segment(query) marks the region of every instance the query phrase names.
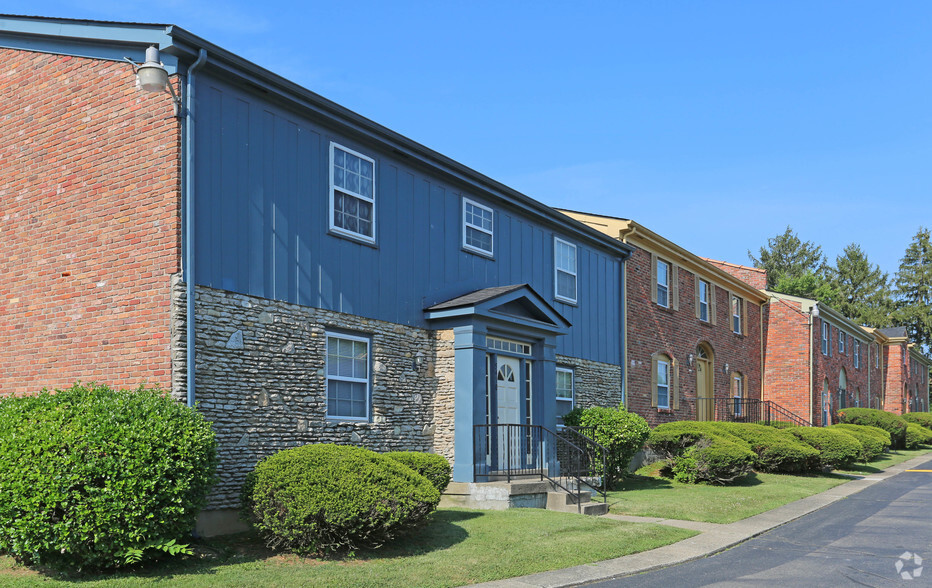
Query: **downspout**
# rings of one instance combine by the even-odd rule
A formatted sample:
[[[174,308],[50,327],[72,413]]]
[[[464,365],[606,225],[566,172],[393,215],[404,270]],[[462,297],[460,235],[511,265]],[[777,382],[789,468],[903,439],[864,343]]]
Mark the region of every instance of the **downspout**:
[[[197,60],[188,69],[186,86],[185,131],[184,154],[183,160],[185,231],[183,269],[186,288],[186,347],[187,405],[193,407],[195,403],[195,290],[194,257],[194,205],[193,201],[194,185],[193,147],[194,143],[195,75],[197,70],[203,66],[207,59],[207,51],[200,48]]]
[[[628,364],[627,341],[628,317],[627,313],[628,299],[626,274],[628,261],[633,253],[632,251],[623,261],[621,276],[621,290],[623,295],[622,306],[623,321],[622,342],[621,358],[622,362],[622,402],[626,409],[628,408],[628,374],[629,368]],[[623,243],[627,244],[627,238],[636,231],[636,226],[630,225],[626,228],[620,229],[618,239]]]
[[[809,419],[810,425],[814,425],[814,402],[813,398],[814,390],[814,384],[813,380],[814,376],[813,363],[813,338],[814,314],[815,310],[817,315],[817,303],[810,308],[808,320],[809,354]]]
[[[760,400],[764,401],[765,377],[764,334],[764,310],[765,306],[769,305],[770,301],[769,299],[759,305],[759,315],[760,325],[759,329],[760,357]]]

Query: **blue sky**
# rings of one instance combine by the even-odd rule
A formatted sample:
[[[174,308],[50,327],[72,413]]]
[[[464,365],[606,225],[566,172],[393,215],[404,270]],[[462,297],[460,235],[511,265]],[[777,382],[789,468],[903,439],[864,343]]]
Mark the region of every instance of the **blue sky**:
[[[932,225],[928,206],[932,192],[932,2],[796,1],[452,2],[250,2],[98,0],[6,0],[3,13],[176,24],[550,205],[631,218],[700,255],[740,263],[789,224],[804,239],[819,243],[831,262],[847,243],[856,242],[891,276],[918,227]]]

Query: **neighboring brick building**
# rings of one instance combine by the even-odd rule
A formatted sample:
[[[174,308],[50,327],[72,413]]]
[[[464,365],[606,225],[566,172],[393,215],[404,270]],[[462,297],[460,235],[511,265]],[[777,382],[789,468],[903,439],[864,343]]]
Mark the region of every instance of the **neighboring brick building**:
[[[809,299],[772,292],[767,292],[771,299],[766,311],[764,398],[776,402],[816,426],[831,424],[838,409],[848,407],[869,407],[873,399],[881,394],[882,386],[878,370],[873,369],[876,350],[873,335],[831,308]]]
[[[882,380],[884,384],[884,395],[881,407],[885,410],[899,414],[929,410],[929,385],[928,378],[930,362],[909,339],[905,327],[892,327],[872,330],[876,338],[876,342],[882,351]]]
[[[634,221],[564,210],[566,214],[635,247],[635,251],[626,263],[625,277],[626,287],[626,404],[629,409],[645,417],[651,425],[678,420],[709,420],[747,411],[748,403],[733,400],[760,399],[762,359],[761,352],[761,305],[768,299],[762,292]]]

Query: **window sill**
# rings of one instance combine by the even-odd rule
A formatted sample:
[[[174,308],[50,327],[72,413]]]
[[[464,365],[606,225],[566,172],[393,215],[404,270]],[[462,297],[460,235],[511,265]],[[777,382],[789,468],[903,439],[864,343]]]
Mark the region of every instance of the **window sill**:
[[[462,246],[461,249],[463,252],[480,257],[493,261],[496,259],[493,253],[488,252],[483,250],[471,248],[467,246]]]
[[[378,246],[375,240],[370,240],[364,237],[341,231],[332,228],[328,230],[327,234],[334,237],[353,242],[362,245],[370,247],[374,249],[378,249]]]
[[[674,410],[670,408],[657,408],[657,412],[660,414],[674,414]]]

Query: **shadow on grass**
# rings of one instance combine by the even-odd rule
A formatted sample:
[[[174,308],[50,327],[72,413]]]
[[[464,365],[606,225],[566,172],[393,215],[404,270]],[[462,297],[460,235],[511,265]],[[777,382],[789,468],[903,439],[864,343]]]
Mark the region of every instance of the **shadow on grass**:
[[[353,563],[363,561],[415,556],[449,548],[469,538],[468,532],[456,523],[483,516],[483,512],[443,510],[432,513],[425,525],[412,529],[406,534],[376,549],[360,549],[349,557],[318,558],[304,558],[288,553],[268,548],[259,533],[255,531],[204,539],[193,540],[191,546],[195,552],[192,556],[166,559],[120,570],[95,573],[56,570],[39,566],[28,568],[50,579],[78,583],[122,579],[151,579],[170,584],[175,577],[191,575],[213,575],[223,566],[263,561],[274,558],[310,565],[329,563]]]

